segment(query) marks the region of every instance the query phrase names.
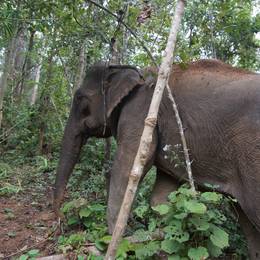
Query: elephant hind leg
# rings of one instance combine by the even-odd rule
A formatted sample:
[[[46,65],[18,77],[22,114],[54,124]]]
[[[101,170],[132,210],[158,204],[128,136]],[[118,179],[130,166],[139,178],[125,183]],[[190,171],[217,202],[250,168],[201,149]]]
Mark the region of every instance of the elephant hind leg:
[[[151,198],[151,202],[150,200],[151,206],[153,206],[167,202],[167,199],[169,194],[177,189],[179,185],[178,186],[178,182],[174,180],[174,178],[169,175],[158,169],[157,170],[156,180],[155,182],[152,193]]]
[[[247,239],[249,252],[250,258],[251,260],[260,259],[260,233],[251,222],[241,208],[238,206],[237,208],[239,216],[239,222],[243,232]]]

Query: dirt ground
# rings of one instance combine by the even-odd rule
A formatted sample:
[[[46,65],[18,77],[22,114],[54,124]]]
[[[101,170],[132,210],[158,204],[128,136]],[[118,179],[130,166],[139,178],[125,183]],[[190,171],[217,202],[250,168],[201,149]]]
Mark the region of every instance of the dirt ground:
[[[36,249],[40,250],[40,255],[42,256],[54,254],[55,242],[51,235],[57,223],[53,213],[51,210],[51,191],[48,187],[41,195],[38,191],[28,190],[11,197],[0,197],[0,259],[16,259],[23,253],[31,249]]]

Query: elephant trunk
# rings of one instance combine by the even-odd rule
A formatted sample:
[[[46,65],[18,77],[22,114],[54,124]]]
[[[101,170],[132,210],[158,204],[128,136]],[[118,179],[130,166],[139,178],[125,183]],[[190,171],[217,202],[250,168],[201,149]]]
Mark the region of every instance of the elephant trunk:
[[[81,148],[86,141],[86,137],[76,131],[76,128],[71,118],[69,118],[68,122],[65,128],[59,162],[57,170],[55,183],[54,190],[54,196],[53,207],[56,215],[61,216],[59,209],[63,200],[65,190],[68,180],[79,157]]]

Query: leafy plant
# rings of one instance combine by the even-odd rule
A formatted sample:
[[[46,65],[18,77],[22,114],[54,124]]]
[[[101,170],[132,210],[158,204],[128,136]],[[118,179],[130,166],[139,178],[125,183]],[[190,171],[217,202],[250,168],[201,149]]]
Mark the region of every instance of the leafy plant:
[[[152,210],[157,214],[152,218],[155,223],[150,232],[160,228],[163,232],[163,239],[160,243],[160,250],[172,257],[178,258],[187,257],[194,260],[205,259],[210,256],[212,257],[216,257],[220,256],[225,248],[229,246],[229,236],[222,226],[226,220],[226,218],[217,207],[222,203],[223,196],[214,192],[207,192],[195,194],[185,185],[169,195],[169,203],[153,207]]]
[[[138,241],[136,244],[130,244],[124,248],[130,252],[134,252],[136,259],[145,259],[158,254],[168,255],[168,259],[191,259],[198,260],[205,259],[209,257],[217,257],[224,253],[225,248],[229,247],[229,236],[222,224],[227,220],[219,208],[223,200],[223,196],[215,192],[206,192],[194,194],[185,184],[176,191],[169,194],[169,203],[156,206],[150,209],[148,221],[148,230],[137,230],[134,234]],[[136,211],[136,215],[143,216],[143,210],[148,211],[143,207]],[[154,233],[158,230],[162,231],[159,237],[153,238]]]
[[[104,205],[96,203],[90,204],[84,199],[77,199],[79,200],[74,200],[67,203],[63,206],[62,211],[66,215],[67,219],[67,224],[70,226],[80,225],[87,229],[87,239],[92,242],[95,242],[99,238],[105,235],[107,230],[105,219],[105,214],[106,208]]]
[[[38,255],[39,257],[39,251],[38,249],[34,249],[27,252],[27,253],[20,256],[19,259],[20,260],[35,260]]]

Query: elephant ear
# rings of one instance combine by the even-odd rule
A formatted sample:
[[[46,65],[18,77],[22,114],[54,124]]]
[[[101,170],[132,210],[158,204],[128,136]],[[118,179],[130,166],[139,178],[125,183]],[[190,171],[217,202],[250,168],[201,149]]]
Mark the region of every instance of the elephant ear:
[[[114,66],[117,68],[110,68],[109,71],[108,75],[106,80],[108,84],[107,95],[106,93],[107,99],[107,117],[109,117],[113,111],[126,96],[134,89],[144,84],[144,81],[139,73],[136,69],[132,68],[124,68],[124,66]]]

